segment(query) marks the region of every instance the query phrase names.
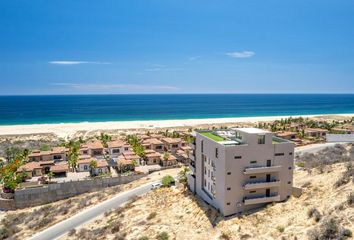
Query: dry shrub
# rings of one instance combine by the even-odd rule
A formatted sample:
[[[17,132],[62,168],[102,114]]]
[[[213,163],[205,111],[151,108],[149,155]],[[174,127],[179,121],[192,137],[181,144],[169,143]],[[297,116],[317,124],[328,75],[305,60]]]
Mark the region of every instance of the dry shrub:
[[[324,240],[339,239],[343,240],[348,238],[352,236],[351,230],[345,229],[341,226],[339,224],[335,219],[330,217],[324,220],[323,220],[321,224],[315,228],[309,231],[308,232],[308,236],[310,240]]]
[[[321,215],[319,211],[314,207],[312,208],[310,208],[307,213],[308,217],[311,218],[313,217],[316,222],[319,222],[321,218]]]

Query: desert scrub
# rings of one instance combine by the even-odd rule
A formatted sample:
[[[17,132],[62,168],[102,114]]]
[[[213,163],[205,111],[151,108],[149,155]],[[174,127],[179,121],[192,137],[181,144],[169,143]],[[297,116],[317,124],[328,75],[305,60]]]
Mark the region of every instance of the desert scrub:
[[[230,235],[227,233],[223,231],[220,236],[220,239],[227,240],[231,239]]]
[[[156,238],[158,240],[168,240],[169,238],[169,236],[167,232],[162,232],[158,234]]]
[[[157,213],[155,212],[150,213],[147,217],[147,220],[150,220],[156,217],[157,215]]]
[[[137,240],[148,240],[150,239],[146,236],[142,236]]]
[[[347,203],[349,206],[353,206],[354,204],[354,192],[351,192],[347,197]]]
[[[282,226],[277,226],[276,229],[281,233],[283,233],[285,230],[286,229]]]
[[[313,217],[316,222],[319,222],[321,218],[321,215],[319,211],[314,207],[313,207],[309,209],[307,213],[308,217],[311,218]]]
[[[309,231],[308,232],[307,234],[310,240],[332,240],[330,239],[336,240],[338,239],[343,240],[347,239],[352,236],[352,232],[348,229],[345,229],[341,226],[339,224],[336,219],[329,217],[331,218],[324,219],[319,226]]]

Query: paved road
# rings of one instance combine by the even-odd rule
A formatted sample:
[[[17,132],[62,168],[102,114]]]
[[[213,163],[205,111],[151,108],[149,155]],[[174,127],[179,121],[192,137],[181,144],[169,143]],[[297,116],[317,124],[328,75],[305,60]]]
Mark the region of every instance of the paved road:
[[[111,209],[116,208],[120,205],[127,202],[131,198],[136,195],[142,195],[150,190],[153,183],[149,183],[141,186],[128,191],[122,193],[112,198],[94,206],[83,211],[63,221],[58,223],[31,237],[30,240],[51,240],[56,239],[64,235],[71,230],[97,217],[107,211]]]
[[[329,147],[333,146],[337,144],[343,144],[345,143],[341,143],[337,142],[339,143],[327,143],[317,144],[301,147],[295,150],[295,153],[300,155],[304,153],[314,153],[319,151],[327,147]]]

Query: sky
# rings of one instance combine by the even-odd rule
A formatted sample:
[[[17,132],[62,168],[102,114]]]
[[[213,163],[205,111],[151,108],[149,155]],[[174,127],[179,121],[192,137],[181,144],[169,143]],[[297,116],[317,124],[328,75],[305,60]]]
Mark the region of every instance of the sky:
[[[30,0],[0,1],[0,95],[84,94],[159,93],[354,93],[354,1],[303,0],[289,1],[260,0],[244,1],[226,0],[220,1],[200,0],[98,0]]]

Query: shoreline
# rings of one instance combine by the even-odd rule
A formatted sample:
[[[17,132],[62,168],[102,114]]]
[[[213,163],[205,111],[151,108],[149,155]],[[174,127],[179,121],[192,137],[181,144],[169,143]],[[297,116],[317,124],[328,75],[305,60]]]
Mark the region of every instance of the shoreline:
[[[72,136],[76,133],[82,131],[88,132],[93,131],[99,131],[118,130],[141,129],[152,130],[161,128],[184,127],[194,127],[199,125],[218,124],[245,123],[253,123],[263,121],[272,121],[283,118],[296,117],[312,118],[317,117],[353,117],[354,114],[321,114],[319,115],[304,115],[282,116],[271,116],[249,117],[221,118],[192,119],[176,120],[152,120],[130,121],[120,121],[98,122],[65,123],[53,124],[40,124],[18,125],[0,125],[0,136],[10,136],[37,134],[54,134],[62,138],[66,138]]]

